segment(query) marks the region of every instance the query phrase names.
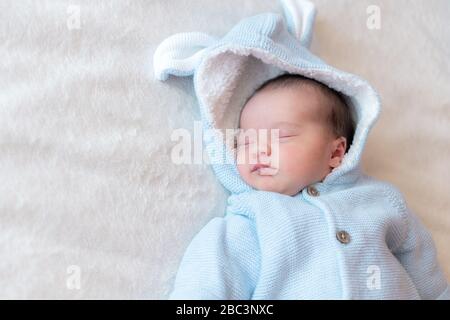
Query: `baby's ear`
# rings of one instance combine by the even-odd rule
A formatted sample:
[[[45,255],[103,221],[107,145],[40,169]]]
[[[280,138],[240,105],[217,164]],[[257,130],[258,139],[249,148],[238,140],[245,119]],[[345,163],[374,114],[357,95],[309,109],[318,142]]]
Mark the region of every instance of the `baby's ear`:
[[[301,44],[305,47],[309,47],[311,42],[313,26],[315,18],[316,12],[315,6],[312,2],[305,0],[281,0],[281,2],[286,20],[289,32],[293,35],[300,40]]]
[[[344,157],[347,145],[347,141],[345,137],[340,137],[338,138],[332,142],[332,152],[331,157],[329,161],[329,165],[334,168],[340,165]]]
[[[207,34],[199,32],[189,32],[185,33],[177,33],[165,39],[157,48],[154,54],[153,59],[154,74],[157,79],[163,81],[167,79],[170,74],[178,76],[188,76],[192,75],[201,60],[206,49],[217,41],[217,39]]]

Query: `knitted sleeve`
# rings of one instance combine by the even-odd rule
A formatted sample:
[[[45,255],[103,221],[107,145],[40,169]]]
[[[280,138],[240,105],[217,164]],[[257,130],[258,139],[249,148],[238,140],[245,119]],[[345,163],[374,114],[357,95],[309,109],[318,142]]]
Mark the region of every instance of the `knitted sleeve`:
[[[255,227],[246,216],[230,214],[220,218],[214,218],[196,235],[189,245],[184,255],[176,276],[174,287],[169,299],[205,300],[210,299],[250,299],[258,277],[259,269],[259,249]]]
[[[407,230],[406,237],[401,246],[395,250],[394,254],[406,270],[413,281],[422,299],[450,299],[450,290],[445,277],[438,263],[436,249],[431,235],[419,219],[409,208],[405,206],[404,214],[407,225]]]

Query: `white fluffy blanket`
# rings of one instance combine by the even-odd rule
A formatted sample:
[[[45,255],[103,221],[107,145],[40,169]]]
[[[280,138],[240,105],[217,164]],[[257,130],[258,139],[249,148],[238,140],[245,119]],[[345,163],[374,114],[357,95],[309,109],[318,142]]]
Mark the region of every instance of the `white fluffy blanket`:
[[[193,129],[193,120],[200,120],[190,78],[174,79],[161,83],[153,79],[152,54],[161,40],[174,33],[186,31],[200,31],[221,37],[242,18],[262,12],[282,12],[278,2],[271,0],[232,0],[222,1],[200,0],[122,0],[100,1],[65,0],[0,0],[0,202],[0,298],[61,298],[65,299],[114,298],[166,298],[183,252],[192,237],[211,217],[223,215],[226,195],[207,165],[174,165],[170,159],[172,131],[177,128]],[[383,105],[382,114],[369,139],[362,163],[368,174],[392,182],[403,191],[408,202],[432,232],[443,268],[450,279],[450,169],[450,102],[448,86],[450,82],[450,31],[448,22],[450,4],[447,0],[381,1],[316,1],[318,12],[311,50],[331,64],[366,78],[381,94]],[[367,8],[372,3],[381,8],[381,30],[369,30],[366,26]]]

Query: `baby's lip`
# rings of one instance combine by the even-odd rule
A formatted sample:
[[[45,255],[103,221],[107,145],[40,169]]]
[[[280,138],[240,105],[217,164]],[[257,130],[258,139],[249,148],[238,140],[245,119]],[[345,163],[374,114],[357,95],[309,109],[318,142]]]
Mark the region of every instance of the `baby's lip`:
[[[257,164],[252,167],[251,173],[257,172],[260,176],[273,176],[277,174],[278,173],[278,169],[275,168],[268,165],[262,164]]]
[[[271,166],[267,165],[258,163],[259,164],[255,164],[252,168],[251,171],[252,173],[262,168],[268,168]]]

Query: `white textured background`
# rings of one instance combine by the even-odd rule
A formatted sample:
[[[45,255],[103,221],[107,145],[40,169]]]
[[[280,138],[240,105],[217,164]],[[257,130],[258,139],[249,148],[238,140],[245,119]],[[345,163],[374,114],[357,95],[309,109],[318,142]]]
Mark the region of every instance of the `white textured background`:
[[[172,79],[163,84],[152,78],[152,53],[161,40],[175,32],[202,31],[221,37],[242,18],[267,11],[282,12],[278,2],[273,0],[120,0],[102,1],[0,0],[0,298],[143,298],[158,299],[167,297],[182,254],[193,235],[212,217],[223,215],[226,195],[207,165],[175,165],[170,162],[171,131],[181,127],[191,130],[199,116],[190,78]],[[450,23],[450,2],[446,0],[384,1],[317,1],[318,15],[316,20],[312,51],[339,68],[361,75],[374,85],[382,97],[383,109],[379,122],[372,132],[363,159],[367,174],[392,182],[402,190],[411,207],[430,229],[437,244],[440,262],[450,280],[450,140]],[[368,30],[366,8],[370,3],[381,7],[381,30]],[[67,289],[68,268],[73,264],[81,269],[81,289]],[[67,23],[71,5],[80,6],[81,28],[69,30]]]

